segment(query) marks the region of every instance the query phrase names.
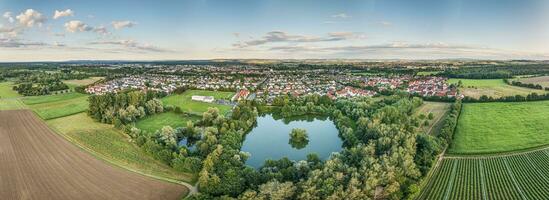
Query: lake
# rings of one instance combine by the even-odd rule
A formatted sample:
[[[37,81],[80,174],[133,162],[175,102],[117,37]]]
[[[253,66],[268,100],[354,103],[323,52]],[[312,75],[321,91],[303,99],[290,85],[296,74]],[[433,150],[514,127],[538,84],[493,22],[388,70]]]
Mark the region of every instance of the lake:
[[[338,135],[338,131],[334,123],[329,119],[325,117],[312,117],[312,116],[288,119],[274,119],[272,115],[259,116],[257,120],[257,125],[246,137],[241,150],[252,154],[245,164],[257,168],[261,167],[266,159],[271,159],[276,160],[287,156],[291,160],[305,160],[307,155],[311,153],[317,153],[321,159],[325,160],[330,156],[332,152],[339,152],[342,147],[342,142]],[[307,131],[309,142],[303,149],[295,149],[289,143],[290,133],[293,128],[301,128]]]

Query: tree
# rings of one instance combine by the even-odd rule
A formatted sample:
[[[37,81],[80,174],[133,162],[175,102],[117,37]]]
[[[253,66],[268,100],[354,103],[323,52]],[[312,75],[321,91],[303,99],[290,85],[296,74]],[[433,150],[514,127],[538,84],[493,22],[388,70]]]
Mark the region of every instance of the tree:
[[[165,145],[172,146],[176,146],[177,144],[177,137],[174,129],[170,126],[164,126],[159,132],[158,130],[156,134],[159,135],[159,140],[165,144]]]
[[[305,129],[293,128],[290,134],[289,144],[294,148],[299,149],[300,149],[304,148],[308,143],[309,142],[308,135]]]

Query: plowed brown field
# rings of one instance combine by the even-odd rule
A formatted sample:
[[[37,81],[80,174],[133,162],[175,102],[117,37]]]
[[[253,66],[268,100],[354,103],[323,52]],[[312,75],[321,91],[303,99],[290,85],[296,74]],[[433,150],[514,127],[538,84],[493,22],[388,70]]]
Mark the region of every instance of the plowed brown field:
[[[95,158],[62,138],[50,130],[45,123],[36,117],[30,110],[14,110],[12,111],[0,111],[0,199],[106,199],[181,199],[188,189],[184,186],[161,181],[115,167]]]

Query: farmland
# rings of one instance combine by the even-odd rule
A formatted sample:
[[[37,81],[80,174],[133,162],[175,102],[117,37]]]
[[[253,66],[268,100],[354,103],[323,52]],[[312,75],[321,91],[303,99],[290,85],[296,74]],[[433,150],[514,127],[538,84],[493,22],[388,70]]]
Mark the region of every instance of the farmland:
[[[67,94],[51,95],[45,96],[27,97],[22,99],[22,102],[28,105],[28,107],[38,114],[41,118],[47,120],[70,115],[78,113],[83,112],[88,109],[87,95],[80,94],[76,93],[65,93]]]
[[[0,99],[5,98],[11,98],[20,97],[20,96],[16,91],[12,90],[13,84],[12,82],[0,82]]]
[[[546,122],[549,120],[549,101],[539,101],[535,102],[525,102],[505,103],[501,102],[495,103],[477,103],[463,104],[462,112],[459,119],[453,142],[449,149],[448,153],[455,154],[466,154],[493,153],[520,150],[547,145],[549,140],[549,123]]]
[[[549,153],[547,149],[543,149],[525,153],[486,157],[452,157],[444,158],[440,164],[435,170],[423,189],[419,199],[549,199],[549,190],[546,189],[549,182],[549,168],[545,167],[549,164]]]
[[[62,81],[66,84],[73,87],[76,86],[83,86],[91,84],[97,81],[102,79],[104,77],[90,77],[90,78],[78,80],[79,79],[69,80]]]
[[[462,86],[460,89],[463,95],[475,98],[479,98],[483,95],[496,98],[506,96],[510,96],[519,95],[526,96],[531,93],[535,92],[539,94],[545,93],[545,91],[514,86],[509,85],[505,83],[502,79],[449,79],[449,83],[457,84],[460,80],[462,82]]]
[[[113,166],[95,158],[52,132],[43,121],[39,119],[30,111],[1,111],[0,116],[0,158],[3,162],[0,166],[0,196],[4,199],[88,199],[92,197],[96,199],[181,199],[189,190],[183,186],[154,179]],[[63,121],[64,124],[73,124],[67,121]]]
[[[531,77],[523,78],[519,78],[518,81],[521,81],[519,82],[530,84],[530,83],[534,84],[538,84],[545,88],[545,87],[549,87],[549,76],[538,76],[536,77]]]
[[[119,166],[146,174],[166,178],[191,182],[193,179],[192,175],[178,172],[166,165],[154,159],[137,146],[131,142],[125,134],[110,125],[100,123],[94,121],[84,113],[73,115],[47,121],[48,125],[58,133],[62,135],[68,140],[87,150],[98,157],[106,160]]]
[[[208,96],[212,96],[216,99],[224,99],[228,100],[235,94],[232,92],[208,91],[202,90],[189,90],[181,94],[177,94],[168,96],[162,99],[163,105],[170,105],[179,106],[185,112],[191,113],[199,115],[206,111],[210,107],[217,107],[222,113],[226,113],[231,110],[231,106],[227,105],[221,105],[213,103],[200,102],[191,100],[192,95]]]
[[[425,102],[422,106],[417,109],[416,113],[417,115],[422,114],[426,116],[431,112],[434,116],[432,120],[429,120],[429,125],[427,126],[421,125],[421,131],[422,131],[429,134],[436,130],[437,126],[439,125],[445,114],[448,110],[451,104],[447,103],[435,102]]]
[[[142,119],[136,123],[136,127],[142,130],[146,131],[150,133],[154,133],[155,131],[160,129],[164,126],[171,126],[172,128],[181,127],[186,127],[187,121],[195,121],[201,118],[195,115],[177,114],[173,112],[166,112],[150,116],[149,116],[144,119]]]

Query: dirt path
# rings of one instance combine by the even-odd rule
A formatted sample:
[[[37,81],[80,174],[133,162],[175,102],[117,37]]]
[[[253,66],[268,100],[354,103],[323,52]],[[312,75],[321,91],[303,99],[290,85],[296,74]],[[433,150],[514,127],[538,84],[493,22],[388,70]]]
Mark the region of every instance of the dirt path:
[[[51,131],[47,126],[30,111],[26,110],[14,110],[10,111],[0,111],[0,199],[180,199],[186,194],[188,189],[183,186],[154,179],[113,166],[97,159],[70,143]]]

